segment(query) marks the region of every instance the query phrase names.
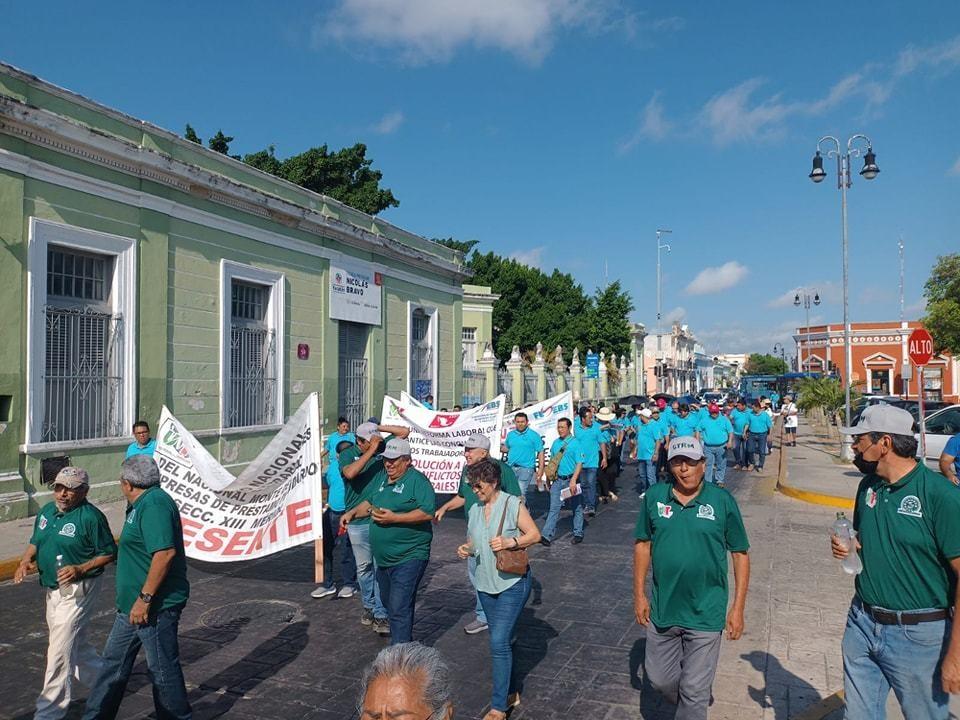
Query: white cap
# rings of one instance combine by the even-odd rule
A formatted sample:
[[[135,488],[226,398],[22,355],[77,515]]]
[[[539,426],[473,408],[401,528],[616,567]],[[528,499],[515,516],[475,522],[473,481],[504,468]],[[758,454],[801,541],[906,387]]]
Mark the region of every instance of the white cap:
[[[399,438],[392,438],[387,443],[385,448],[380,456],[385,459],[394,459],[403,456],[411,456],[411,451],[409,441]]]
[[[651,410],[646,408],[639,410],[639,415],[640,415],[646,418],[651,418],[653,414]]]
[[[879,404],[870,406],[863,410],[855,426],[847,427],[840,427],[840,433],[850,435],[860,435],[873,432],[895,435],[902,435],[913,436],[914,419],[910,412],[905,409],[886,404]]]
[[[691,436],[675,437],[670,443],[667,456],[668,461],[676,457],[684,457],[693,460],[699,460],[704,457],[702,445],[699,440]]]

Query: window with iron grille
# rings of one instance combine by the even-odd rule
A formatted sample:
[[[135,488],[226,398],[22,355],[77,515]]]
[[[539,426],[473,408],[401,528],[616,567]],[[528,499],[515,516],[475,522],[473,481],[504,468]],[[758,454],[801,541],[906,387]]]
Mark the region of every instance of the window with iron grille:
[[[476,327],[462,327],[462,334],[463,368],[474,369],[477,365],[477,348]]]
[[[270,302],[271,287],[235,279],[231,280],[229,371],[229,386],[226,422],[226,427],[245,427],[276,423],[277,380],[276,331],[269,323],[267,309]]]
[[[113,257],[54,245],[47,245],[46,302],[44,309],[44,336],[43,405],[40,437],[41,443],[116,437],[126,434],[123,419],[122,337],[123,325],[120,314],[114,312],[110,300],[114,269]]]
[[[433,313],[421,307],[413,308],[410,315],[410,393],[417,399],[422,401],[429,395],[434,395],[437,390],[434,386],[435,354],[432,325]]]

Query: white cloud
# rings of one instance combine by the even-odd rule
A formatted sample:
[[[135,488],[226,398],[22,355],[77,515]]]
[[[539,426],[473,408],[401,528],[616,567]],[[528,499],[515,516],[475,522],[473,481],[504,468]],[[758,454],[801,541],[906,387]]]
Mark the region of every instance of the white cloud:
[[[905,319],[909,320],[912,319],[917,319],[926,313],[927,305],[926,299],[921,298],[914,302],[905,305],[904,310]]]
[[[643,139],[649,139],[657,141],[662,140],[672,131],[672,125],[665,116],[663,104],[660,99],[660,92],[658,91],[651,97],[640,116],[638,126],[633,135],[619,144],[618,149],[620,153],[628,152],[638,145]]]
[[[959,156],[948,172],[952,175],[960,175],[960,158]]]
[[[667,312],[663,317],[664,324],[671,324],[675,322],[681,322],[686,318],[687,312],[685,308],[681,306],[678,306]]]
[[[373,132],[382,135],[388,135],[396,132],[403,123],[405,119],[404,113],[400,111],[393,111],[386,114],[376,123],[372,127]]]
[[[747,267],[735,261],[730,261],[720,266],[704,268],[686,287],[686,292],[691,295],[698,295],[716,293],[734,287],[748,275],[749,271]]]
[[[515,251],[509,255],[509,259],[513,260],[521,264],[536,268],[540,268],[542,263],[542,258],[545,251],[545,246],[538,246],[527,250]]]
[[[840,304],[842,301],[842,287],[832,281],[811,282],[805,291],[812,296],[818,293],[823,304]],[[770,300],[766,305],[772,308],[789,307],[793,306],[796,295],[804,291],[804,288],[796,287],[785,291],[780,295]]]

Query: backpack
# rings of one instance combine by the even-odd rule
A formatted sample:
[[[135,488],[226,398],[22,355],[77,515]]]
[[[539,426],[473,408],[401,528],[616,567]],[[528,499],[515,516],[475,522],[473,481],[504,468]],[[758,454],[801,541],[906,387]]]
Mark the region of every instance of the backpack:
[[[565,441],[558,452],[552,455],[545,467],[545,474],[548,484],[552,483],[557,479],[560,463],[569,444],[569,442],[573,439],[571,438]]]

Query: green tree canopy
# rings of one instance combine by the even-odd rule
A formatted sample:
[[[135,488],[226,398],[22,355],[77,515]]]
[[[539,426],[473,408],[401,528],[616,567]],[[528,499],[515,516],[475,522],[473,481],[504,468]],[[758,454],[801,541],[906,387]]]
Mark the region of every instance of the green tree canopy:
[[[457,250],[464,254],[465,256],[469,254],[480,241],[478,240],[463,240],[465,241],[456,240],[452,237],[448,238],[433,238],[432,240],[437,243],[452,249]]]
[[[234,139],[234,137],[224,135],[223,130],[218,130],[216,134],[208,140],[208,145],[211,150],[225,155],[229,154],[229,145]]]
[[[197,144],[202,145],[202,140],[197,134],[192,126],[188,123],[185,128],[184,137],[186,139]]]
[[[937,351],[947,350],[954,355],[960,354],[960,252],[939,257],[925,285],[925,294],[927,301],[926,315],[921,321],[931,334]]]
[[[745,369],[747,374],[764,375],[778,375],[786,373],[788,369],[787,363],[781,358],[768,354],[752,353],[747,360]]]

